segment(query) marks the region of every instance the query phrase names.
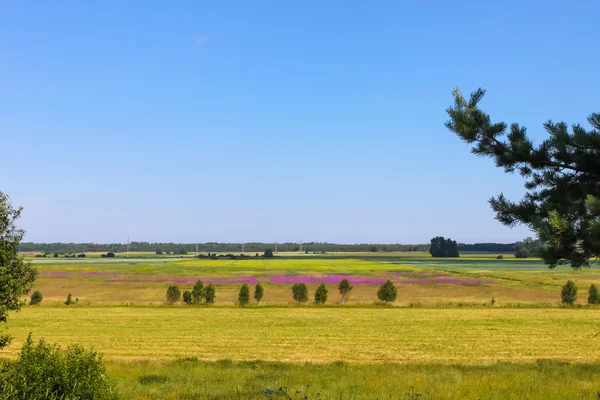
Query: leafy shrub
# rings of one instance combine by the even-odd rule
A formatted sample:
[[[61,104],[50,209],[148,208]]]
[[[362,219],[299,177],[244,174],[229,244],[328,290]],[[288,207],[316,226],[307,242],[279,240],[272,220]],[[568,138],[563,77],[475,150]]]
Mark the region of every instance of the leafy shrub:
[[[193,301],[191,292],[187,290],[183,292],[183,302],[187,304],[192,304]]]
[[[239,292],[238,299],[238,303],[240,306],[244,306],[248,304],[250,299],[250,292],[249,287],[245,282],[241,287]]]
[[[262,300],[264,292],[264,290],[260,283],[257,283],[255,287],[254,294],[254,299],[258,302],[260,302]]]
[[[296,302],[300,303],[308,301],[308,291],[307,286],[303,283],[297,283],[292,286],[293,298]]]
[[[166,292],[166,298],[168,303],[176,303],[174,302],[180,301],[179,300],[181,296],[181,292],[178,286],[176,285],[172,285],[170,286],[169,286]]]
[[[79,258],[84,258],[87,256],[83,253],[81,253],[76,256]]]
[[[343,279],[338,286],[339,291],[342,296],[342,303],[345,303],[349,295],[353,288],[353,287],[349,282],[347,279]]]
[[[156,255],[161,255],[164,253],[160,250],[156,250]]]
[[[518,258],[528,258],[530,254],[528,249],[526,248],[519,248],[515,253],[515,257]]]
[[[591,284],[591,285],[588,292],[588,303],[591,304],[600,304],[600,292],[599,292],[597,287],[595,284]]]
[[[267,249],[266,249],[264,253],[264,257],[269,258],[270,258],[274,257],[273,250],[269,248]]]
[[[67,306],[69,306],[74,303],[72,299],[72,295],[73,294],[69,293],[66,300],[64,304]]]
[[[106,254],[101,254],[100,257],[102,258],[106,258]]]
[[[561,294],[562,303],[568,305],[573,305],[575,302],[577,298],[577,288],[574,282],[570,280],[562,287]]]
[[[59,256],[59,254],[55,252],[53,255],[54,258],[58,258]]]
[[[115,257],[115,253],[113,252],[108,252],[106,255],[106,257],[113,258]]]
[[[323,282],[321,284],[317,289],[315,293],[315,303],[318,304],[323,304],[327,301],[328,295],[328,290]]]
[[[4,391],[1,395],[7,399],[64,399],[115,400],[119,398],[114,381],[108,377],[100,355],[91,350],[87,350],[79,345],[70,346],[63,350],[59,346],[48,344],[42,340],[34,345],[30,334],[15,361],[8,361],[4,363],[0,372],[0,386]]]
[[[503,255],[499,255],[495,258],[499,260],[500,260],[504,259]]]
[[[38,290],[36,290],[31,296],[29,304],[32,305],[40,304],[42,302],[43,298],[43,297],[42,293]]]
[[[203,283],[202,281],[198,280],[193,287],[191,295],[192,295],[192,300],[193,304],[200,304],[204,298],[205,296],[205,292],[204,288]]]
[[[379,289],[377,293],[378,299],[387,303],[396,301],[397,295],[397,289],[391,280],[387,280]]]
[[[209,284],[205,289],[205,299],[207,304],[211,304],[214,303],[216,297],[215,288],[212,284]]]

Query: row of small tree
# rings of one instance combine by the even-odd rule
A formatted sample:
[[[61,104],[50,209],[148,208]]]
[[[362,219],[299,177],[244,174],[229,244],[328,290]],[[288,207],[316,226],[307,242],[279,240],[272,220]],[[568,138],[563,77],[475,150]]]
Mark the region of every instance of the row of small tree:
[[[572,305],[576,302],[578,289],[576,285],[573,281],[569,280],[562,288],[561,293],[561,299],[563,304],[568,305]],[[600,292],[595,284],[591,284],[588,291],[588,298],[587,300],[588,304],[600,304]]]
[[[198,280],[194,285],[191,291],[187,290],[183,292],[183,301],[187,304],[192,304],[196,305],[201,303],[210,304],[214,303],[216,296],[216,288],[211,284],[209,284],[205,287],[202,281]],[[182,295],[180,288],[176,285],[168,286],[166,293],[166,298],[168,303],[173,303],[177,302],[181,299]]]

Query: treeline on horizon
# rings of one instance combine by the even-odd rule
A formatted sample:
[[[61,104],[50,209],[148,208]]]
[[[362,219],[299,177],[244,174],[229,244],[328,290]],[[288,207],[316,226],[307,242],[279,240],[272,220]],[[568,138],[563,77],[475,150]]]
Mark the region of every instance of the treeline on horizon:
[[[180,254],[195,253],[197,248],[200,253],[228,252],[232,253],[244,251],[249,252],[263,252],[268,248],[282,252],[292,252],[305,251],[310,253],[337,252],[406,252],[414,251],[428,252],[431,244],[341,244],[317,242],[301,243],[262,243],[258,242],[244,243],[219,243],[215,242],[199,243],[168,243],[132,242],[128,246],[130,252],[168,252]],[[127,251],[127,244],[117,243],[100,244],[96,243],[40,243],[26,242],[20,244],[19,249],[22,252],[58,253],[63,254],[93,252],[117,252],[121,253]],[[470,244],[458,243],[458,252],[507,253],[513,253],[516,249],[517,243],[480,243]]]

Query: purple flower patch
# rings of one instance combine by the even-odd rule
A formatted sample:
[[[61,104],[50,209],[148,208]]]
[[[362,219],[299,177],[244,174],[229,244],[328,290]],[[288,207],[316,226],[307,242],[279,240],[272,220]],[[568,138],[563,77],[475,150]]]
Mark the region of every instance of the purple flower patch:
[[[91,271],[81,272],[59,271],[41,271],[39,275],[45,276],[62,277],[60,278],[67,277],[84,277],[105,276],[109,276],[117,274],[116,272],[109,272]]]

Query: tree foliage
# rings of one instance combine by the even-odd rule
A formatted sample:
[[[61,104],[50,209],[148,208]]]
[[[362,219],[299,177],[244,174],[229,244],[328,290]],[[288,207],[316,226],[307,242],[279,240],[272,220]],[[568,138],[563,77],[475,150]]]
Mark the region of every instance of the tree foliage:
[[[391,280],[387,280],[378,290],[377,295],[378,299],[387,303],[396,301],[397,295],[397,289]]]
[[[569,305],[573,305],[575,302],[577,298],[577,292],[578,290],[576,284],[571,280],[569,280],[563,287],[562,285],[561,295],[561,299],[563,304]]]
[[[591,285],[588,292],[588,304],[600,304],[600,292],[599,292],[597,287],[595,284],[591,284]]]
[[[272,249],[271,248],[267,248],[264,252],[263,256],[267,258],[271,258],[274,257],[274,254]]]
[[[184,304],[191,304],[193,303],[193,299],[192,294],[189,290],[185,290],[187,291],[184,291],[182,296]]]
[[[239,292],[238,299],[238,303],[240,306],[244,306],[248,304],[250,300],[250,291],[249,287],[245,282],[241,287]]]
[[[215,288],[212,284],[208,283],[210,284],[205,288],[204,297],[207,304],[213,304],[215,300],[216,296],[216,292]]]
[[[526,180],[525,187],[528,191],[520,202],[514,202],[506,198],[502,193],[489,201],[496,214],[496,219],[508,226],[524,224],[536,233],[545,245],[541,255],[547,265],[552,268],[558,265],[569,264],[574,268],[588,266],[600,256],[600,113],[592,113],[587,120],[593,129],[588,130],[578,124],[572,125],[570,133],[568,123],[548,121],[543,126],[550,136],[538,145],[534,145],[525,128],[514,122],[509,126],[503,122],[492,122],[490,116],[479,108],[479,104],[485,93],[482,88],[473,92],[467,101],[458,89],[454,89],[454,105],[447,109],[450,119],[446,124],[447,128],[466,142],[473,145],[472,152],[476,155],[493,158],[497,167],[503,168],[508,173],[519,172]]]
[[[72,294],[70,293],[68,293],[68,295],[64,304],[67,306],[69,306],[75,302],[72,299]]]
[[[36,271],[30,264],[25,262],[19,254],[19,246],[22,240],[24,234],[23,230],[17,228],[15,222],[20,218],[21,214],[22,208],[14,209],[8,196],[0,191],[0,322],[7,322],[8,311],[18,311],[24,303],[22,299],[31,289],[36,276]],[[0,336],[0,349],[6,346],[10,341],[10,336]]]
[[[262,299],[264,294],[264,289],[260,283],[257,283],[254,290],[254,298],[259,304]]]
[[[353,288],[353,287],[347,279],[343,279],[338,285],[338,289],[342,297],[342,303],[346,303],[347,299]]]
[[[180,300],[181,294],[180,288],[176,285],[172,285],[170,286],[169,286],[166,292],[166,298],[168,303],[174,303]]]
[[[293,300],[299,303],[307,302],[308,300],[308,289],[305,283],[297,283],[292,286]]]
[[[43,298],[43,297],[42,293],[38,290],[34,291],[30,299],[30,300],[29,304],[32,305],[40,304],[42,302]]]
[[[328,290],[324,283],[321,283],[319,287],[317,289],[315,293],[315,303],[318,304],[323,304],[327,301],[328,295]]]
[[[204,286],[202,281],[198,280],[194,285],[191,293],[192,297],[192,300],[193,304],[200,304],[205,297],[205,291]]]
[[[429,251],[432,257],[459,257],[458,247],[457,242],[450,239],[450,238],[446,239],[443,237],[439,236],[431,239],[431,242]]]

